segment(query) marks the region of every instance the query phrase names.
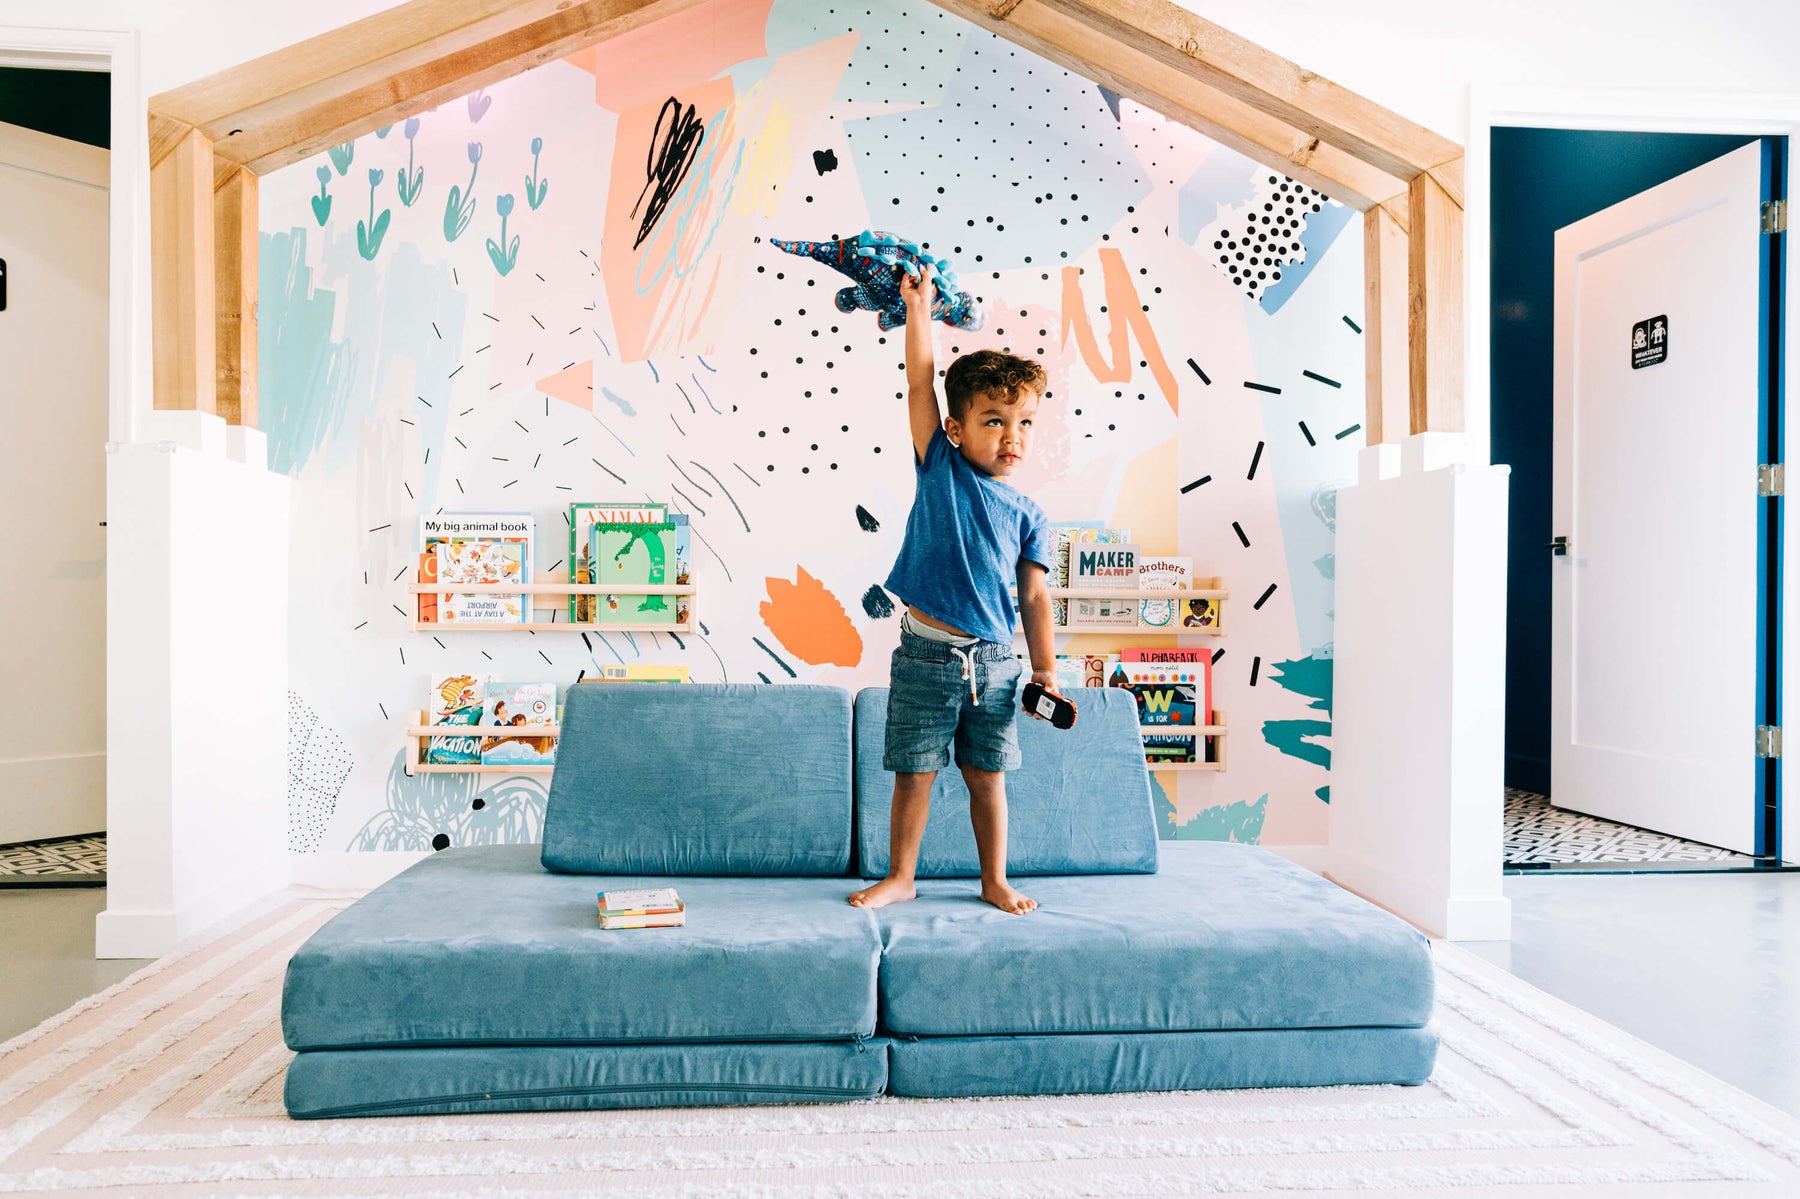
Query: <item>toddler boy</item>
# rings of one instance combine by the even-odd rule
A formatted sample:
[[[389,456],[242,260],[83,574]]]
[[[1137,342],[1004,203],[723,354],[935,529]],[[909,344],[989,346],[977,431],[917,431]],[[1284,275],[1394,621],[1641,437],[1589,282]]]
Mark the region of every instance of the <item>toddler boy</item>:
[[[1040,507],[1007,480],[1026,461],[1046,375],[1037,361],[981,350],[956,359],[945,376],[949,415],[940,422],[936,396],[930,309],[934,286],[928,269],[922,278],[902,278],[900,290],[906,303],[906,371],[918,486],[900,554],[885,586],[905,604],[900,644],[893,655],[883,766],[896,774],[890,829],[890,865],[887,877],[848,898],[853,906],[876,907],[915,898],[914,877],[935,774],[955,760],[967,785],[980,865],[982,899],[1008,913],[1024,914],[1038,905],[1011,886],[1006,875],[1007,816],[1004,772],[1021,764],[1015,726],[1021,669],[1013,651],[1014,613],[1007,583],[1015,579],[1034,681],[1054,688],[1054,655],[1046,577],[1051,547],[1047,521]]]

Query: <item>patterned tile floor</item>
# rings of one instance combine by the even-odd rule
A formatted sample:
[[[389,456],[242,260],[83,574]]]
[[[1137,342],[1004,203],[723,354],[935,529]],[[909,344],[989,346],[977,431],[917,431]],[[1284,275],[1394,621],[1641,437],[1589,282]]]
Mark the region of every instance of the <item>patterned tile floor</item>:
[[[0,887],[34,885],[87,885],[104,882],[106,867],[106,842],[105,833],[86,836],[0,846]]]
[[[1671,862],[1754,861],[1734,852],[1553,807],[1548,797],[1508,787],[1505,791],[1503,860],[1509,865],[1590,862]]]

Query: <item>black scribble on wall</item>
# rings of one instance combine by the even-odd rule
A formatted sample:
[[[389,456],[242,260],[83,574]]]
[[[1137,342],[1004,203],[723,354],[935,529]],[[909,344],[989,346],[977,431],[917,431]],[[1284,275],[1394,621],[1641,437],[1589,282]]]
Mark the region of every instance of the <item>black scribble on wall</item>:
[[[838,162],[834,150],[829,148],[822,150],[814,151],[812,156],[817,174],[822,175],[837,168]]]
[[[631,212],[635,218],[648,193],[649,197],[634,244],[637,249],[653,230],[674,194],[685,179],[696,157],[704,136],[704,123],[697,116],[693,104],[684,108],[675,97],[669,97],[660,110],[646,158],[646,182]]]
[[[880,524],[877,518],[862,506],[858,505],[856,509],[856,517],[861,528],[867,532],[875,532],[879,530]]]
[[[862,606],[869,617],[873,619],[884,619],[891,616],[895,610],[892,600],[880,585],[873,585],[862,595]]]

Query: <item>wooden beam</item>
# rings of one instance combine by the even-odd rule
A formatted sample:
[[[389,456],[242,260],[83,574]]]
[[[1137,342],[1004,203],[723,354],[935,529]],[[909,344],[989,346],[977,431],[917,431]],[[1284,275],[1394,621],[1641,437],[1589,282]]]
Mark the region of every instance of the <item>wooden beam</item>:
[[[1460,155],[1456,158],[1429,168],[1428,172],[1432,177],[1445,191],[1455,205],[1460,209],[1466,208],[1464,189],[1464,159]]]
[[[1216,141],[1360,211],[1406,191],[1407,183],[1205,84],[1191,74],[1127,46],[1101,38],[1069,16],[1038,4],[992,11],[979,0],[933,0],[940,7],[1165,116],[1190,126]]]
[[[302,160],[335,145],[701,2],[692,0],[530,0],[515,5],[504,0],[416,0],[152,99],[152,107],[162,115],[193,124],[211,136],[221,157],[262,174]]]
[[[256,313],[258,289],[258,179],[253,173],[238,167],[214,193],[215,222],[213,268],[216,303],[216,411],[227,423],[257,427],[257,336]]]
[[[1464,428],[1463,397],[1463,210],[1431,171],[1413,179],[1408,198],[1409,275],[1410,427],[1412,432],[1461,432]]]
[[[1365,428],[1368,445],[1401,440],[1410,430],[1408,239],[1404,200],[1369,209],[1364,216],[1365,292],[1364,329],[1366,360]]]
[[[1166,0],[1025,0],[1010,9],[1009,21],[1019,21],[1038,8],[1053,8],[1085,25],[1094,39],[1129,46],[1197,78],[1223,93],[1350,154],[1389,175],[1405,180],[1461,154],[1459,145]]]
[[[148,113],[149,131],[149,162],[152,167],[157,165],[192,131],[192,125],[167,117],[153,110]]]
[[[214,204],[212,144],[201,132],[191,129],[151,170],[151,227],[154,408],[215,412]]]

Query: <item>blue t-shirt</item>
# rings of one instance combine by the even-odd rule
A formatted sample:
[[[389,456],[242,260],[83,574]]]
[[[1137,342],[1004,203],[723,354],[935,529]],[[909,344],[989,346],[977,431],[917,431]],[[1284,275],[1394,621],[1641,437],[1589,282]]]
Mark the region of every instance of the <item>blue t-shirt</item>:
[[[1048,522],[1041,508],[1029,496],[973,467],[940,429],[934,431],[922,461],[917,462],[917,488],[900,554],[886,582],[887,590],[934,619],[987,641],[1010,644],[1017,624],[1010,590],[1021,558],[1049,567],[1050,545]]]

